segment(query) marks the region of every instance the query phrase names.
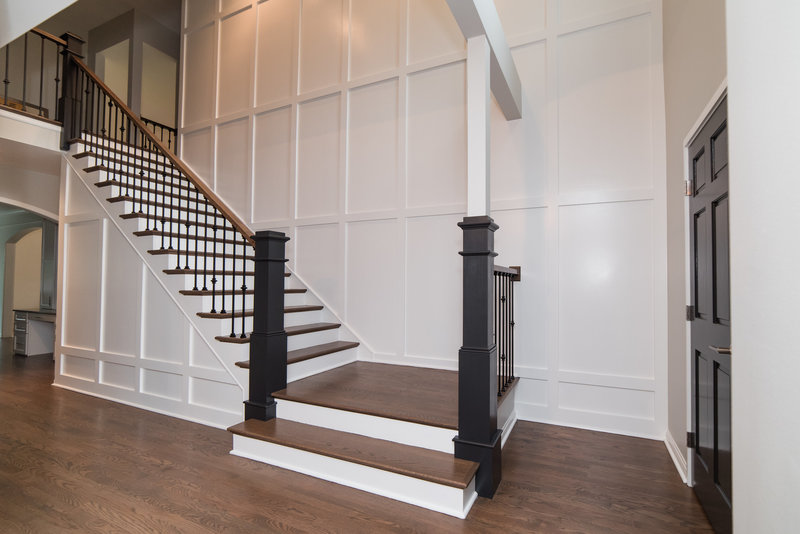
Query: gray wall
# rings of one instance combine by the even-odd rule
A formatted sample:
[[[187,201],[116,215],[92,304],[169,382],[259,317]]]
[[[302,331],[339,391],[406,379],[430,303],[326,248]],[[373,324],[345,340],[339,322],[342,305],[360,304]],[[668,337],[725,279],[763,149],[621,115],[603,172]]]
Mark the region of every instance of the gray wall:
[[[684,460],[688,457],[684,437],[689,424],[687,420],[687,358],[685,346],[686,325],[685,320],[685,234],[683,141],[726,76],[725,0],[668,0],[663,3],[663,40],[666,118],[668,267],[668,431],[679,446]]]

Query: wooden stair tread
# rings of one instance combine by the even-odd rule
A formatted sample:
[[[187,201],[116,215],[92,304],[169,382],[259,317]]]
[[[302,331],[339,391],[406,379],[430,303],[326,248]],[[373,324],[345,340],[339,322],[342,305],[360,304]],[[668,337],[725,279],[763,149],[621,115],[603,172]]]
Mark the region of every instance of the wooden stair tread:
[[[332,342],[295,350],[287,352],[287,364],[297,363],[321,356],[346,350],[359,346],[359,342],[343,341]],[[235,365],[242,368],[249,369],[250,365],[249,360],[237,362]]]
[[[349,462],[464,490],[474,477],[478,467],[477,463],[456,458],[450,454],[363,436],[280,419],[273,419],[266,421],[251,419],[230,427],[229,431],[238,435],[330,457]]]
[[[234,317],[242,317],[242,315],[249,317],[253,315],[253,309],[248,310],[223,313],[219,312],[212,313],[210,312],[198,312],[197,315],[202,318],[211,318],[222,319]],[[323,309],[323,306],[319,305],[299,305],[295,306],[284,306],[284,313],[299,313],[311,311],[318,311]]]
[[[219,252],[215,254],[211,251],[199,251],[189,250],[189,256],[196,256],[199,258],[207,257],[212,258],[237,259],[255,260],[253,255],[242,255],[240,252],[235,255],[230,253],[223,253]],[[163,248],[165,249],[158,249],[148,250],[148,254],[157,256],[160,255],[179,255],[185,257],[187,252],[184,250],[179,251],[176,249]]]
[[[287,327],[285,329],[287,336],[299,335],[321,331],[336,329],[340,327],[341,325],[337,323],[321,323],[313,323],[302,325]],[[250,333],[247,333],[245,338],[225,336],[216,336],[215,339],[219,341],[238,344],[250,343]]]
[[[163,272],[172,275],[194,275],[195,273],[199,275],[213,275],[214,271],[211,269],[201,270],[177,268],[178,269],[164,269]],[[254,276],[254,271],[244,271],[245,276]],[[242,275],[242,271],[236,271],[235,275],[238,277]],[[289,278],[292,274],[287,272],[283,275]],[[222,273],[221,268],[215,273],[221,275]],[[225,273],[233,273],[230,270]]]
[[[273,393],[275,398],[399,420],[457,430],[458,426],[458,373],[453,371],[357,361],[289,384],[286,389]]]
[[[138,237],[145,237],[149,236],[164,237],[165,239],[173,238],[185,241],[188,234],[175,232],[165,232],[161,230],[152,229],[150,230],[143,230],[132,232]],[[241,240],[226,239],[220,238],[215,238],[210,235],[206,236],[202,234],[196,236],[188,235],[189,239],[196,240],[201,242],[205,241],[229,244],[241,244]]]
[[[179,293],[188,296],[212,296],[212,290],[180,290]],[[308,291],[305,289],[294,289],[288,288],[284,290],[284,294],[302,294]],[[223,294],[227,296],[233,293],[237,295],[241,295],[241,290],[225,290],[225,292],[217,291],[213,293],[217,295]],[[249,289],[244,292],[248,295],[254,294],[254,290]]]

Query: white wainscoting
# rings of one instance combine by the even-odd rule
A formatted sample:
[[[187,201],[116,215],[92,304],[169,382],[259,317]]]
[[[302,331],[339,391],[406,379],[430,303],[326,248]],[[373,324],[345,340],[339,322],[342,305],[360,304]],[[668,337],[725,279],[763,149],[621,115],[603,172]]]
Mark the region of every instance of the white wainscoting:
[[[222,4],[184,1],[181,137],[183,157],[257,229],[280,229],[292,237],[288,249],[291,267],[365,344],[361,356],[394,363],[455,369],[461,333],[461,231],[456,225],[466,208],[465,42],[444,0],[243,0]],[[496,105],[492,112],[492,215],[501,226],[496,236],[497,263],[523,266],[523,281],[517,285],[517,366],[522,380],[516,398],[520,418],[663,439],[666,421],[666,323],[664,119],[660,0],[496,0],[524,88],[523,119],[507,123]]]
[[[189,298],[170,294],[158,278],[163,275],[152,267],[129,239],[144,239],[124,235],[101,203],[106,191],[85,183],[66,161],[63,165],[59,246],[58,317],[55,353],[55,385],[182,418],[223,428],[242,420],[243,389],[193,323],[193,318],[179,306],[175,298]]]

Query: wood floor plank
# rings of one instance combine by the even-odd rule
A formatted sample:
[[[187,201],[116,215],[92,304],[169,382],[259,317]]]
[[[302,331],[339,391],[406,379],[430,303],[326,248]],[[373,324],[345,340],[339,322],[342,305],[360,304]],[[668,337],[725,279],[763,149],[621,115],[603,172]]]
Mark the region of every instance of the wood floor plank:
[[[652,533],[712,533],[692,490],[682,483],[662,442],[519,421],[503,452],[503,479],[493,500],[479,498],[465,521],[314,478],[230,455],[231,439],[228,432],[53,387],[53,361],[47,357],[13,357],[10,340],[2,340],[0,350],[0,532],[47,534],[59,532],[101,533],[116,532],[256,533],[273,532],[354,533],[410,532],[463,533],[517,532]]]
[[[457,390],[457,372],[451,371],[382,364],[359,361],[291,383],[285,389],[273,394],[275,398],[289,400],[383,417],[457,430],[458,421]]]

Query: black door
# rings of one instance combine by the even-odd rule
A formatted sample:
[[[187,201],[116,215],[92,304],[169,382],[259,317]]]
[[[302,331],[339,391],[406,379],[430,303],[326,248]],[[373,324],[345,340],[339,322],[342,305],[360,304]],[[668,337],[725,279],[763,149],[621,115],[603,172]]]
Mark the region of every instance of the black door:
[[[693,322],[691,328],[692,360],[692,388],[693,428],[695,435],[694,474],[696,494],[717,533],[732,532],[731,407],[730,297],[729,278],[729,226],[727,101],[725,97],[690,146],[691,178],[693,193],[690,204]]]

